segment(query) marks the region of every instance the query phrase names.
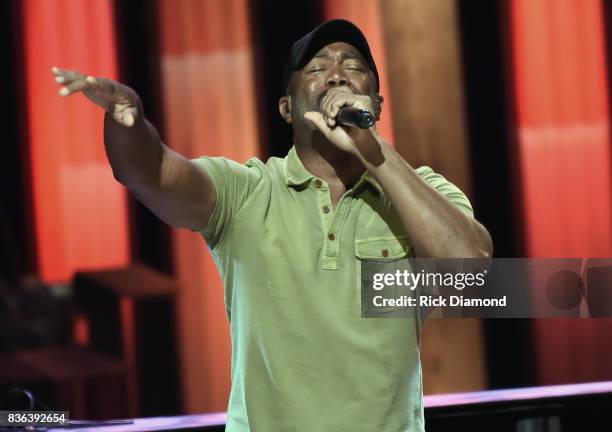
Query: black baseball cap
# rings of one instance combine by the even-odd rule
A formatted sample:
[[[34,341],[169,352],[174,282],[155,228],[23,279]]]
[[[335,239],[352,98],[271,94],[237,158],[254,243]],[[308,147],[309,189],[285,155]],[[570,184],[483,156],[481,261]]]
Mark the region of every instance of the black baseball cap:
[[[377,69],[368,44],[364,35],[356,25],[349,21],[341,19],[334,19],[323,23],[294,43],[284,69],[283,75],[282,92],[286,93],[289,82],[294,71],[302,69],[320,49],[329,44],[336,42],[345,42],[355,47],[361,54],[375,75],[378,91],[380,87],[379,77]]]

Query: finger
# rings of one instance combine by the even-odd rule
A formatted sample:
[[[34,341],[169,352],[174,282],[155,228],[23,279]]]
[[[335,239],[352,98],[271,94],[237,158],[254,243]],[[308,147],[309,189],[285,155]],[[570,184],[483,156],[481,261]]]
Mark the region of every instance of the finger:
[[[327,114],[327,111],[323,110],[322,117],[323,115],[323,119],[325,122],[330,128],[335,126],[336,125],[336,121],[335,118]]]
[[[137,109],[133,107],[126,109],[123,115],[123,123],[128,127],[130,127],[134,125],[137,114]]]
[[[120,124],[127,127],[132,127],[134,123],[134,118],[132,114],[128,113],[117,113],[117,112],[113,114],[113,118]]]
[[[133,126],[134,122],[134,117],[132,114],[128,113],[127,113],[123,115],[122,119],[125,126],[129,127]]]
[[[310,121],[328,138],[331,131],[322,114],[318,112],[312,111],[304,113],[304,117]]]
[[[334,118],[336,117],[338,113],[340,108],[344,106],[349,106],[353,105],[355,98],[354,96],[344,95],[340,95],[332,101],[330,103],[328,110],[329,115]]]
[[[352,105],[352,100],[354,99],[354,95],[350,94],[335,94],[326,103],[322,110],[327,123],[331,126],[337,125],[336,118],[340,108],[346,105]]]
[[[330,115],[330,104],[334,97],[331,90],[322,101],[320,108],[320,111],[323,115],[323,119],[329,127],[333,127],[336,123],[334,118]]]
[[[123,124],[122,116],[126,112],[133,109],[133,117],[136,118],[137,104],[137,98],[127,88],[112,80],[107,78],[88,76],[85,80],[90,86],[84,90],[84,94],[92,101],[96,104],[114,115],[117,114],[117,121]],[[126,123],[131,123],[127,119]]]
[[[112,80],[104,78],[98,78],[91,76],[87,76],[85,79],[89,85],[88,89],[88,93],[94,92],[100,95],[108,98],[112,100],[116,100],[118,95],[117,94],[117,90]]]
[[[84,78],[80,78],[73,81],[68,85],[65,86],[60,89],[59,94],[62,96],[67,96],[77,92],[84,91],[92,85]]]
[[[324,106],[329,108],[331,102],[337,97],[341,96],[354,95],[351,91],[346,88],[342,87],[342,88],[331,88],[323,99],[321,103],[321,107],[325,107]]]
[[[55,77],[55,82],[59,84],[67,85],[77,80],[83,78],[80,76],[75,76],[67,77],[62,75],[58,75],[56,76]]]
[[[84,75],[78,72],[73,70],[65,69],[54,67],[52,67],[52,71],[56,78],[56,82],[66,84],[68,84],[77,79],[84,77]]]
[[[137,114],[137,109],[132,107],[121,111],[116,111],[113,113],[113,117],[116,121],[124,126],[128,127],[132,127],[134,125]]]
[[[322,113],[326,114],[328,111],[329,106],[330,102],[333,98],[334,93],[332,88],[328,93],[322,101],[320,107]]]
[[[333,89],[328,92],[328,94],[322,102],[321,106],[327,115],[330,115],[334,105],[338,103],[345,103],[348,99],[356,97],[354,94],[347,90]]]

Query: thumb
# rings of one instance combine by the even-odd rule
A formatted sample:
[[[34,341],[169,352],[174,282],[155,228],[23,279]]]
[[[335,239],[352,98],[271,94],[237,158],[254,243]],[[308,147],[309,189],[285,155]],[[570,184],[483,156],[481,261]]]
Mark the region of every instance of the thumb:
[[[309,111],[305,113],[304,112],[304,117],[313,123],[318,129],[327,134],[330,130],[329,126],[326,123],[321,113],[314,111]]]
[[[137,112],[136,108],[131,107],[124,110],[116,111],[113,114],[113,118],[119,123],[126,127],[131,127],[134,125],[136,116],[137,116]]]

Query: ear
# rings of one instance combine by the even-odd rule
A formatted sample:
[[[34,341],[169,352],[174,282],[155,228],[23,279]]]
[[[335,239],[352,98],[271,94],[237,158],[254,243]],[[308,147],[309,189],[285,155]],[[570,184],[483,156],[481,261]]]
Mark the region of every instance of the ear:
[[[291,100],[290,96],[282,96],[279,100],[279,112],[281,116],[287,124],[291,124],[291,111],[292,109],[291,104]]]
[[[375,108],[376,120],[378,121],[382,112],[383,105],[384,101],[384,97],[381,95],[377,93],[376,95]]]

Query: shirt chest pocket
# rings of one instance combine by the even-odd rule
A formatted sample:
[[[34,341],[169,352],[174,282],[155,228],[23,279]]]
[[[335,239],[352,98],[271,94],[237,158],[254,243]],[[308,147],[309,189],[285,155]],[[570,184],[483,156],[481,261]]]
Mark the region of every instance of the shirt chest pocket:
[[[355,255],[357,259],[357,276],[356,285],[360,291],[362,316],[392,316],[392,312],[406,309],[408,306],[400,301],[403,296],[410,295],[409,287],[405,286],[402,275],[410,269],[409,260],[412,251],[406,236],[389,236],[383,237],[355,239]],[[382,299],[396,300],[396,304],[392,305]]]

